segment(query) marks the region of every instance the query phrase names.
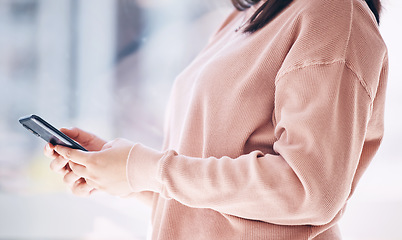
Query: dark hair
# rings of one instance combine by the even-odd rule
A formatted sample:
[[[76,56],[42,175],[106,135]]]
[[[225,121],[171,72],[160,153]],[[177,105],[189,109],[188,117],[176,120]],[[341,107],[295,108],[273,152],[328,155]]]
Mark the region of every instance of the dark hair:
[[[244,32],[252,33],[260,29],[270,22],[274,17],[290,4],[293,0],[266,0],[257,10],[251,17],[247,26],[244,30]],[[261,1],[262,0],[231,0],[236,9],[242,11],[247,9]],[[380,20],[381,4],[380,0],[365,0],[371,10],[375,16],[377,22],[379,25]]]

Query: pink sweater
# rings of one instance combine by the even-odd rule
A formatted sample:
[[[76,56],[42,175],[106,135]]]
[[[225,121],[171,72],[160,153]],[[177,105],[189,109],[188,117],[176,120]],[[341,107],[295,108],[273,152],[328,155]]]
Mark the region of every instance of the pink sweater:
[[[363,0],[294,0],[292,4],[263,29],[251,35],[233,31],[255,11],[255,6],[245,12],[233,11],[200,54],[177,78],[174,85],[167,114],[164,148],[162,152],[150,149],[140,144],[134,145],[128,158],[127,171],[132,191],[152,204],[152,239],[186,240],[191,239],[284,239],[288,240],[309,239],[340,239],[337,223],[360,178],[372,159],[380,144],[383,134],[383,117],[387,71],[387,50],[379,32],[373,15]]]

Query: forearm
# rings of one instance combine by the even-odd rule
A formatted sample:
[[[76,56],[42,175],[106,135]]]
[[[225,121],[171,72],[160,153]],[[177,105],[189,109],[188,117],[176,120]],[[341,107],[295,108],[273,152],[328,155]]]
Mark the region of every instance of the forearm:
[[[226,157],[218,159],[213,157],[207,158],[194,158],[178,155],[171,150],[158,159],[150,150],[138,144],[130,157],[132,162],[130,177],[135,190],[145,189],[157,192],[166,198],[172,198],[188,206],[198,208],[210,208],[220,212],[244,218],[269,222],[277,224],[295,225],[310,224],[323,224],[332,219],[343,205],[349,193],[342,181],[348,181],[351,177],[346,172],[326,172],[326,176],[298,169],[298,166],[291,166],[283,157],[274,155],[265,155],[257,151],[233,159]],[[155,164],[141,165],[134,164],[142,162],[139,156],[143,157],[147,155],[155,157],[155,159],[147,159],[148,164],[155,160]],[[154,174],[148,174],[152,171],[144,171],[142,175],[134,175],[144,168],[153,170]],[[333,175],[338,177],[329,180],[324,178]],[[132,171],[134,167],[137,171]]]

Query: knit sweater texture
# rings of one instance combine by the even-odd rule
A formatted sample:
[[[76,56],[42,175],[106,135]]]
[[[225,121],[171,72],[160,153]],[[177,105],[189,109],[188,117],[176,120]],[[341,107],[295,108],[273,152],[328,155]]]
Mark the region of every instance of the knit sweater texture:
[[[152,206],[152,239],[206,239],[282,239],[286,240],[319,239],[334,240],[341,239],[337,224],[359,180],[375,154],[383,136],[383,120],[388,61],[386,48],[373,15],[364,0],[295,0],[263,28],[252,34],[234,31],[255,12],[257,5],[242,13],[234,9],[198,56],[176,79],[172,91],[166,118],[164,146],[161,152],[139,144],[134,144],[127,161],[127,175],[133,192]]]

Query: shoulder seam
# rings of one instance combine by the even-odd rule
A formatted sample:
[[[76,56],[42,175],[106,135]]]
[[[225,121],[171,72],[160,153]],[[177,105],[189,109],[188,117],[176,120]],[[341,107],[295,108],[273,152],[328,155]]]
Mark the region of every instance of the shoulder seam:
[[[371,101],[372,103],[374,99],[374,97],[366,82],[361,75],[357,73],[358,72],[353,69],[352,65],[343,59],[336,59],[334,60],[325,62],[319,61],[312,61],[305,64],[302,64],[294,66],[288,69],[281,73],[278,73],[276,77],[275,78],[275,85],[277,85],[282,78],[286,75],[290,73],[310,67],[315,66],[326,65],[330,65],[339,63],[344,64],[346,68],[350,70],[360,83],[361,86],[363,87]]]
[[[367,83],[360,74],[357,73],[349,63],[345,61],[345,65],[356,77],[359,81],[361,85],[365,90],[369,97],[371,101],[372,103],[374,99],[374,97],[370,89],[369,88]]]

